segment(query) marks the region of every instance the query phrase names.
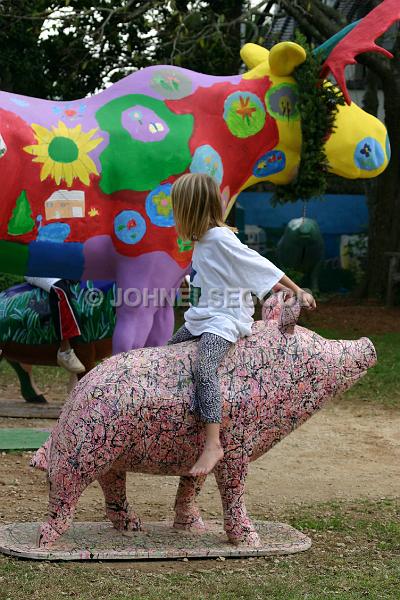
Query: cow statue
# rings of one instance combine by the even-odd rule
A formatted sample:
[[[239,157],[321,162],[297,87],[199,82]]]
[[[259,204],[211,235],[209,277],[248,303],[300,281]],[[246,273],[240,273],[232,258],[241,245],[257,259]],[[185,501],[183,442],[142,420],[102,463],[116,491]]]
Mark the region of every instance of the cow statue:
[[[205,526],[194,502],[206,478],[186,476],[204,442],[204,426],[189,410],[194,387],[192,367],[196,352],[196,340],[171,346],[138,349],[109,358],[80,380],[69,396],[48,441],[32,458],[31,465],[47,471],[50,488],[48,521],[41,526],[38,541],[40,547],[49,547],[70,526],[78,499],[88,485],[97,479],[104,493],[107,515],[117,530],[139,530],[140,521],[126,499],[126,475],[127,471],[181,476],[175,507],[175,528],[202,531]],[[349,388],[375,364],[377,354],[368,338],[351,341],[327,340],[295,323],[301,308],[292,299],[284,301],[281,293],[272,296],[263,306],[264,320],[253,323],[252,335],[232,346],[218,370],[224,403],[221,437],[225,457],[214,469],[222,500],[226,533],[231,543],[257,546],[260,540],[244,507],[244,490],[248,466],[323,406],[329,398]]]
[[[23,275],[116,281],[118,292],[117,322],[113,339],[113,352],[164,344],[173,331],[173,296],[190,265],[192,247],[185,240],[177,239],[170,198],[172,183],[184,172],[207,172],[220,183],[226,216],[240,191],[265,180],[281,185],[290,183],[296,176],[300,163],[302,141],[298,89],[294,75],[295,68],[306,60],[306,53],[300,45],[283,41],[269,50],[253,44],[246,44],[240,53],[249,70],[240,75],[218,77],[205,75],[174,66],[153,66],[134,73],[93,97],[69,102],[43,100],[0,92],[0,182],[2,199],[0,209],[0,270]],[[386,129],[379,120],[351,103],[339,108],[334,131],[329,134],[325,147],[330,171],[348,178],[377,176],[386,168],[390,152]],[[359,23],[335,46],[331,42],[323,71],[342,69],[357,54],[371,48],[374,32],[386,29],[400,14],[400,9],[393,0],[386,0]]]

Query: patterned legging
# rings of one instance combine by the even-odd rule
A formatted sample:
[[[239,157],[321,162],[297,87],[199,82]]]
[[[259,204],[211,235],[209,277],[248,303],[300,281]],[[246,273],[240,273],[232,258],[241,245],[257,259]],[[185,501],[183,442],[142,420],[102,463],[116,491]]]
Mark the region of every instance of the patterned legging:
[[[191,406],[191,410],[199,415],[202,421],[209,423],[221,423],[222,406],[220,388],[217,370],[222,360],[232,343],[221,337],[212,333],[206,332],[199,336],[193,336],[183,324],[168,342],[169,345],[179,343],[200,337],[198,344],[198,354],[194,369],[194,374],[196,387],[194,400]]]

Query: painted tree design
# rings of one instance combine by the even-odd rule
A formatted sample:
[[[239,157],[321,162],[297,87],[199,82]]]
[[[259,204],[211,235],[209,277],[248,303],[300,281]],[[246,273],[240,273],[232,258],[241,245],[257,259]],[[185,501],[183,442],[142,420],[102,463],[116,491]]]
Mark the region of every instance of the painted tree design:
[[[16,206],[13,211],[11,218],[8,224],[8,235],[22,235],[33,230],[35,223],[32,218],[31,209],[25,190],[23,190],[16,200]]]

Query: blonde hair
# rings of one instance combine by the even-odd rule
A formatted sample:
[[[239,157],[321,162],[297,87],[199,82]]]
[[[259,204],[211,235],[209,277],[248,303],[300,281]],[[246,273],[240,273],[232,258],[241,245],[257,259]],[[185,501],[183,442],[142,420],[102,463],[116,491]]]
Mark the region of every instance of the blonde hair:
[[[223,217],[222,200],[218,184],[214,178],[204,173],[189,173],[183,175],[176,180],[172,186],[171,195],[172,206],[177,234],[184,240],[199,240],[211,227],[220,226],[227,226],[224,222]]]

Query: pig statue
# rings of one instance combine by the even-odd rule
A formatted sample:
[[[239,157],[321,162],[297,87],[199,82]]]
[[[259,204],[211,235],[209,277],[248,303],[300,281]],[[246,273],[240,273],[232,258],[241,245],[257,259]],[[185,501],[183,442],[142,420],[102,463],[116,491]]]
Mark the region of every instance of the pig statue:
[[[175,528],[202,532],[204,524],[195,503],[205,479],[186,476],[196,459],[204,441],[204,426],[188,411],[194,389],[192,368],[196,353],[196,340],[170,346],[138,349],[116,355],[99,364],[75,386],[48,441],[33,457],[31,465],[47,472],[50,484],[48,521],[40,526],[38,541],[39,547],[48,547],[69,528],[78,499],[89,484],[97,479],[104,493],[107,516],[118,530],[140,530],[140,520],[128,503],[126,496],[126,471],[181,476],[175,504]],[[351,341],[329,340],[295,323],[301,310],[298,301],[275,294],[263,305],[263,320],[254,323],[251,336],[242,339],[230,349],[219,369],[220,384],[224,401],[221,437],[225,458],[213,469],[223,503],[224,528],[231,543],[259,546],[259,538],[246,511],[244,500],[245,484],[249,463],[262,455],[324,405],[327,400],[351,387],[376,361],[375,349],[368,338]]]

